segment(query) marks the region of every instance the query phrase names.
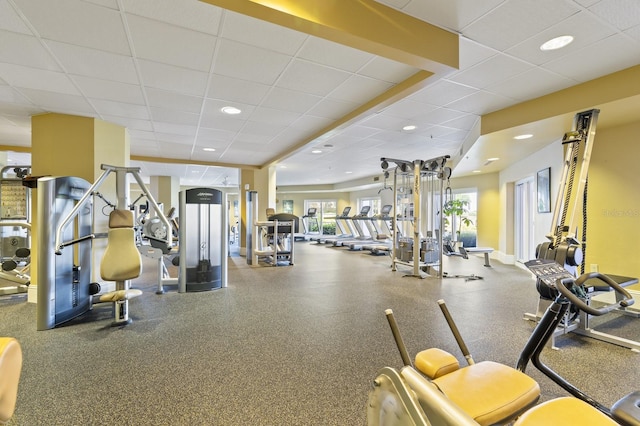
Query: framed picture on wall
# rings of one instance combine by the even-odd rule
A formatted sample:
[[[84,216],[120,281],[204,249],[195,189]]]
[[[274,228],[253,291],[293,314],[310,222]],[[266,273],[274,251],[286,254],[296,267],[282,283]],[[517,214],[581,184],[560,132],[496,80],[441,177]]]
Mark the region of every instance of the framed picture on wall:
[[[283,200],[283,211],[284,213],[293,214],[293,200]]]
[[[546,168],[537,172],[537,209],[538,213],[546,213],[551,212],[550,187],[550,168]]]

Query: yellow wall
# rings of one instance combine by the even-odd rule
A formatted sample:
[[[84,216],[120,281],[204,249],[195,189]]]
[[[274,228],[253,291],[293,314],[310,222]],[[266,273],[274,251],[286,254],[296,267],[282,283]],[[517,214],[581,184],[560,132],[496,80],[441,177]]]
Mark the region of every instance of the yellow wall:
[[[638,141],[640,133],[640,121],[631,124],[607,129],[598,129],[595,137],[589,171],[588,191],[586,269],[588,273],[591,264],[597,264],[601,272],[640,278],[640,263],[635,261],[636,257],[635,247],[640,239],[640,198],[636,195],[640,184],[638,161],[640,157],[640,145]]]

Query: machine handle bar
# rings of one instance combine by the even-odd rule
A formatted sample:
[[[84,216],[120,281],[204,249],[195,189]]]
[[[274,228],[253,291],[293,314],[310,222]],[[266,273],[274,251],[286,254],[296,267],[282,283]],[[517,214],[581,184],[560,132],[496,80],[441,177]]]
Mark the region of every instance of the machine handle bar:
[[[386,309],[385,313],[393,335],[395,341],[401,356],[404,366],[409,366],[413,367],[411,360],[398,328],[392,309]]]
[[[620,285],[607,275],[596,272],[592,272],[582,275],[575,280],[572,278],[565,278],[560,280],[556,287],[561,294],[581,310],[589,314],[596,316],[600,316],[620,307],[626,307],[631,306],[634,302],[633,297]],[[585,281],[593,278],[599,279],[611,287],[614,291],[623,296],[623,299],[616,303],[597,308],[590,306],[571,292],[570,288],[572,284],[582,286]]]
[[[55,252],[56,255],[61,255],[62,253],[62,248],[82,242],[88,240],[96,238],[96,234],[87,234],[87,235],[71,240],[64,242],[61,243],[58,248]]]

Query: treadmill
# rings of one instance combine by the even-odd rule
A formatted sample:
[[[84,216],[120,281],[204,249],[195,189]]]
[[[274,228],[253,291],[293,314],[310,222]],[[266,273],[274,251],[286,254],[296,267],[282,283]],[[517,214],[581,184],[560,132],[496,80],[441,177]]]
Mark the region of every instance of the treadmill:
[[[335,218],[336,220],[336,228],[337,232],[336,235],[332,235],[320,236],[316,238],[311,238],[321,244],[333,244],[335,241],[354,237],[354,234],[352,226],[350,223],[350,219],[349,214],[351,210],[351,206],[346,206],[343,210],[341,214]]]
[[[355,232],[353,238],[348,238],[336,240],[333,244],[334,247],[347,246],[354,243],[360,243],[371,239],[370,235],[367,234],[364,230],[363,225],[366,221],[370,220],[369,215],[370,210],[371,206],[362,206],[362,207],[359,213],[353,216],[349,217],[349,221],[353,226],[352,228]]]

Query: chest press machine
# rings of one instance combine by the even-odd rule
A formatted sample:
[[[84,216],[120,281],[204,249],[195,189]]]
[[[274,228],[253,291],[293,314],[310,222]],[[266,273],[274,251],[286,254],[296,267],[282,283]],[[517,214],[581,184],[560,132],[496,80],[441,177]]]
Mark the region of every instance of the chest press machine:
[[[168,230],[171,226],[139,175],[140,169],[114,166],[102,164],[102,175],[92,184],[78,177],[47,177],[38,179],[38,223],[42,227],[38,234],[37,330],[50,329],[86,313],[97,303],[113,303],[114,326],[126,325],[131,321],[128,308],[129,300],[143,294],[140,290],[130,288],[131,281],[139,276],[142,268],[141,257],[136,245],[133,214],[128,203],[128,175],[132,175],[155,212]],[[100,265],[100,275],[103,280],[115,282],[115,290],[101,292],[101,285],[92,281],[93,241],[96,237],[93,218],[93,197],[112,172],[115,176],[117,201],[109,215],[107,243]],[[172,246],[171,233],[167,232],[165,242],[167,248]]]

